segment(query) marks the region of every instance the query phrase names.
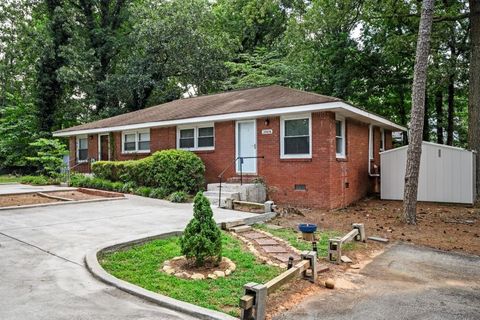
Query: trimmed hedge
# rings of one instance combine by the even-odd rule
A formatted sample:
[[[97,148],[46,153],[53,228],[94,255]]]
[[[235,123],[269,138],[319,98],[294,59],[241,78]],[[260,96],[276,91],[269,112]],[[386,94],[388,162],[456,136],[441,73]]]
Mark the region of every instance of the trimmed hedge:
[[[194,194],[202,188],[204,184],[205,167],[202,161],[198,156],[191,152],[182,150],[163,150],[141,160],[117,161],[99,161],[92,164],[92,170],[96,177],[116,182],[131,183],[141,187],[162,188],[161,194],[170,194],[177,191],[183,191],[190,194]]]

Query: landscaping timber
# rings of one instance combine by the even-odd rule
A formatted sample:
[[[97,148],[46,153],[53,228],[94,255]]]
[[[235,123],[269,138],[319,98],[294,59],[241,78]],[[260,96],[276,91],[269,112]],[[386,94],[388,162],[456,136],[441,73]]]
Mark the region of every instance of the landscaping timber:
[[[389,241],[388,239],[375,236],[372,236],[368,237],[368,240],[371,240],[380,242],[384,243],[388,243]]]

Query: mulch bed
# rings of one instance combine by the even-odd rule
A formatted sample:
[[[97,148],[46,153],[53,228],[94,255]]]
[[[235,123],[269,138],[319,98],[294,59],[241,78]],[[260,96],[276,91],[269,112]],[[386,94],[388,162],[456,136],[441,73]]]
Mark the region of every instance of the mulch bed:
[[[40,196],[36,194],[17,194],[13,195],[4,195],[0,196],[0,207],[5,207],[18,206],[36,204],[63,202],[60,200],[52,199]]]
[[[192,261],[187,260],[183,259],[176,260],[171,260],[170,265],[180,272],[198,273],[203,274],[206,278],[210,274],[217,270],[224,271],[229,268],[228,262],[222,260],[219,264],[215,265],[214,263],[210,262],[206,262],[205,265],[200,267],[195,265]]]

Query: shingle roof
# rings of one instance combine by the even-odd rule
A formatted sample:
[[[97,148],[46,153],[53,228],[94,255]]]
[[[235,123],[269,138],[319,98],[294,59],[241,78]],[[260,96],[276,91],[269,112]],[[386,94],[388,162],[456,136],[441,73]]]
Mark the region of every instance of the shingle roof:
[[[340,99],[313,93],[306,92],[276,85],[275,85],[272,86],[232,91],[221,93],[181,99],[140,110],[104,119],[72,127],[57,131],[56,133],[129,125],[142,123],[183,119],[225,114],[240,112],[256,111],[270,109],[341,101]]]

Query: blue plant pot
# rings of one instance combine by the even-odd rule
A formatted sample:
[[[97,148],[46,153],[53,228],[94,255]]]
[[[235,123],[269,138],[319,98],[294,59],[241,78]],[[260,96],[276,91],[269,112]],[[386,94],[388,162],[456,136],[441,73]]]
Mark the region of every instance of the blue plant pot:
[[[303,233],[314,233],[317,229],[317,225],[315,224],[299,224],[298,226],[299,230]]]

